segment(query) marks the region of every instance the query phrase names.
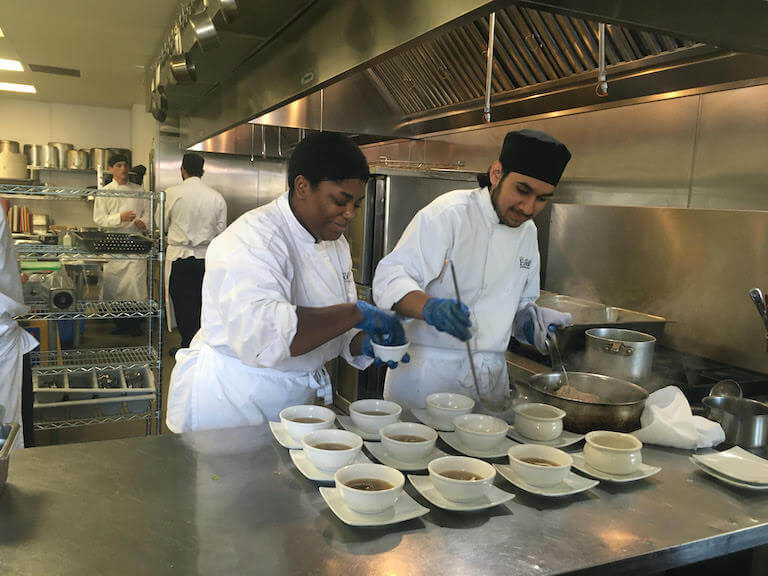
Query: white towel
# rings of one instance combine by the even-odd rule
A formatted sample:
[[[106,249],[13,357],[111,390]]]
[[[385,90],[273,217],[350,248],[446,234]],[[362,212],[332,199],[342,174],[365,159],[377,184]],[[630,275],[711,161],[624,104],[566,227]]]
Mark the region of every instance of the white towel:
[[[684,449],[706,448],[715,446],[725,440],[725,434],[720,424],[699,416],[694,416],[687,400],[680,389],[674,386],[669,386],[650,394],[641,417],[641,428],[632,434],[645,443]]]

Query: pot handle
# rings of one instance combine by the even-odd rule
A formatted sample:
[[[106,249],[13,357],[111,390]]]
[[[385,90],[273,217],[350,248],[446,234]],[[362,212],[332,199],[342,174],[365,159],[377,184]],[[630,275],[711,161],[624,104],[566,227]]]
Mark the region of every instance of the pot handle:
[[[622,354],[626,356],[631,356],[634,352],[634,348],[629,346],[624,345],[622,342],[614,341],[604,346],[604,351],[614,354]]]

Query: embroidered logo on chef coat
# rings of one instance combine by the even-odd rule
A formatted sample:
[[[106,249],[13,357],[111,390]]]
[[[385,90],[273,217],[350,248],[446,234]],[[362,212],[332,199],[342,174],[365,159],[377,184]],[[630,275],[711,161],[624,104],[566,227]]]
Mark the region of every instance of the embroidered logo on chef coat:
[[[533,259],[522,257],[519,258],[519,263],[520,269],[530,269],[532,260]]]
[[[349,282],[351,278],[351,271],[347,271],[342,273],[342,277],[345,282]]]

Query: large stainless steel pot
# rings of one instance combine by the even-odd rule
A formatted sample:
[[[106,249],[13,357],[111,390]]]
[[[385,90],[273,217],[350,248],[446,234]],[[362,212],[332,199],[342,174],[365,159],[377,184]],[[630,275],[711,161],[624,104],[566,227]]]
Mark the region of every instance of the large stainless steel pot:
[[[707,417],[720,423],[724,430],[726,443],[733,445],[738,445],[746,449],[753,449],[764,448],[768,443],[768,405],[751,399],[723,396],[707,396],[702,400],[708,412]]]
[[[4,140],[0,140],[0,152],[19,153],[20,151],[20,145],[18,141],[8,140],[2,139]]]
[[[48,144],[52,146],[58,150],[58,168],[65,169],[67,168],[68,152],[74,148],[73,144],[68,143],[56,142],[49,142]]]
[[[577,372],[568,372],[568,387],[561,386],[562,373],[557,372],[533,375],[527,383],[519,383],[522,398],[555,406],[565,411],[564,427],[572,432],[585,433],[594,430],[609,430],[623,432],[630,432],[640,428],[640,419],[648,394],[646,390],[632,383],[612,377],[596,374]]]
[[[39,155],[40,162],[37,166],[45,168],[59,168],[59,152],[57,148],[51,145],[42,145],[40,148],[40,157]]]
[[[7,151],[5,152],[0,152],[0,178],[16,180],[23,180],[27,178],[27,170],[26,157],[22,154],[18,152],[15,153]]]
[[[26,144],[23,147],[23,153],[26,159],[27,164],[31,166],[39,166],[38,161],[39,163],[42,153],[42,147],[38,145]]]
[[[651,372],[656,338],[650,335],[632,330],[613,328],[594,328],[586,331],[586,346],[584,359],[581,369],[588,372],[611,376],[632,382],[642,386],[648,382]]]
[[[68,153],[67,168],[73,170],[86,170],[88,167],[89,153],[85,150],[70,150]]]
[[[93,170],[97,170],[100,168],[106,169],[108,166],[109,150],[105,148],[90,148],[90,165]]]

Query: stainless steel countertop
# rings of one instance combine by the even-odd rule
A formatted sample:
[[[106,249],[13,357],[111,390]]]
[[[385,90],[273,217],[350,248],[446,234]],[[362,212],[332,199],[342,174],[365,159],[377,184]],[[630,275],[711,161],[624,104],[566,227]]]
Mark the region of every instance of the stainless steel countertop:
[[[699,472],[687,461],[687,452],[645,448],[645,462],[664,467],[656,477],[625,486],[601,484],[590,492],[558,501],[532,497],[499,479],[498,485],[518,495],[506,505],[478,513],[453,515],[423,502],[410,485],[406,490],[433,510],[423,518],[381,529],[348,528],[328,510],[314,483],[307,480],[293,467],[287,451],[276,444],[266,426],[218,431],[110,441],[23,450],[12,454],[9,483],[0,498],[0,563],[4,574],[304,574],[382,575],[405,574],[482,575],[491,574],[550,575],[593,569],[597,573],[622,574],[630,570],[661,570],[768,542],[768,494],[743,492],[721,484]]]

